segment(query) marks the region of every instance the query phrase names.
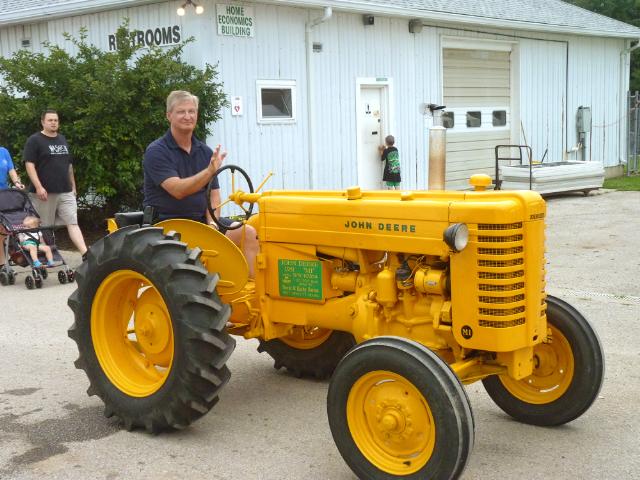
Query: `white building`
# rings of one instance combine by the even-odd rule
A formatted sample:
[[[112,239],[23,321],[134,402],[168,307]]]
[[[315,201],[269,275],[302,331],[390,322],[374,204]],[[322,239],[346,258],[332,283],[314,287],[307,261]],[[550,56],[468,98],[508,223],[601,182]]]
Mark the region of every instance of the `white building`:
[[[39,49],[43,40],[64,45],[63,32],[76,34],[83,25],[89,29],[89,41],[105,50],[114,48],[113,34],[126,16],[141,42],[165,45],[193,36],[196,40],[186,48],[186,60],[197,66],[219,63],[220,78],[232,104],[214,128],[210,144],[222,143],[232,153],[228,162],[242,165],[256,181],[271,169],[276,173],[268,188],[337,189],[359,183],[364,188],[380,187],[381,167],[377,147],[388,133],[394,134],[401,154],[404,188],[425,188],[428,168],[428,129],[432,121],[425,104],[446,105],[449,113],[447,182],[450,187],[464,186],[471,172],[493,172],[495,144],[527,144],[532,147],[534,159],[555,162],[574,158],[601,161],[607,169],[619,171],[626,158],[626,93],[628,89],[630,48],[640,36],[640,29],[555,0],[350,0],[196,1],[205,11],[198,15],[190,4],[182,17],[175,11],[184,1],[86,0],[0,0],[0,54],[7,57],[20,48]],[[577,114],[579,107],[590,107],[591,118],[585,117],[583,142],[578,139]]]

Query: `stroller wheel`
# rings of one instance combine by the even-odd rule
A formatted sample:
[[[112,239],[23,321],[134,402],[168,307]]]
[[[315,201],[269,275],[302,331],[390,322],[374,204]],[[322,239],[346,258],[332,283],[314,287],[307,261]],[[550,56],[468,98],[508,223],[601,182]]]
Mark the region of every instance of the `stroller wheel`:
[[[42,288],[43,282],[42,278],[36,278],[35,281],[35,285],[38,289]]]
[[[65,271],[64,270],[60,270],[59,272],[58,270],[58,281],[62,284],[66,284],[68,281],[67,275]]]
[[[75,273],[73,270],[69,270],[67,273],[68,282],[71,283],[74,281],[75,277]]]
[[[30,275],[28,275],[25,279],[25,285],[29,290],[34,289],[35,285],[35,283],[34,278]]]
[[[42,268],[41,266],[40,272],[42,279],[47,279],[48,275],[48,271],[46,267],[44,265]]]
[[[14,285],[16,280],[16,276],[15,273],[11,272],[8,273],[9,283],[10,285]]]
[[[2,271],[1,273],[0,271],[0,284],[3,286],[5,286],[9,284],[10,282],[9,276],[7,272]]]

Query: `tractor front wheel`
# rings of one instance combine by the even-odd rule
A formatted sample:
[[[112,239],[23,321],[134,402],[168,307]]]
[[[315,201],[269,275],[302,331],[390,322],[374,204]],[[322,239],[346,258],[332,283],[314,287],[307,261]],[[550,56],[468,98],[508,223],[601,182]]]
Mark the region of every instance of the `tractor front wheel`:
[[[352,349],[338,365],[330,383],[327,406],[330,428],[337,447],[345,461],[359,478],[383,480],[399,479],[412,480],[458,478],[464,469],[472,451],[474,435],[474,422],[468,399],[461,383],[445,362],[427,348],[413,341],[397,337],[380,337],[365,342]]]
[[[599,338],[590,324],[577,310],[567,303],[555,297],[547,296],[547,319],[551,334],[544,343],[537,345],[534,349],[534,367],[533,374],[521,380],[514,380],[507,376],[493,376],[482,380],[485,389],[494,402],[505,412],[521,422],[541,426],[553,426],[568,423],[581,415],[590,407],[597,397],[602,385],[604,374],[604,356]]]
[[[295,327],[293,333],[284,337],[267,341],[261,341],[257,351],[268,353],[274,360],[274,368],[279,369],[283,367],[297,377],[314,377],[318,379],[325,379],[331,376],[337,365],[343,357],[355,344],[355,339],[350,333],[313,327]]]
[[[219,276],[207,274],[199,259],[200,249],[189,250],[175,233],[164,234],[162,228],[139,228],[135,226],[119,230],[94,244],[76,274],[78,287],[68,301],[75,315],[75,322],[69,330],[69,336],[76,341],[80,355],[75,366],[86,371],[90,384],[87,394],[100,396],[105,405],[105,416],[118,416],[127,429],[142,427],[151,433],[185,427],[208,412],[218,400],[218,393],[231,376],[226,363],[236,344],[224,328],[231,309],[220,301],[215,290]]]

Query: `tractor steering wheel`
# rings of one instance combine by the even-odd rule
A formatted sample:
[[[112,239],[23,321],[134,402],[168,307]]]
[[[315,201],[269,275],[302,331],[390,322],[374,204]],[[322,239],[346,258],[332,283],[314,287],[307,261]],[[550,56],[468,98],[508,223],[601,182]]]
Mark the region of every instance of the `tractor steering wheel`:
[[[221,223],[219,219],[215,216],[215,211],[228,203],[232,202],[231,196],[236,193],[235,171],[237,171],[244,177],[249,189],[249,193],[254,193],[252,182],[248,175],[243,169],[238,166],[229,164],[224,166],[217,170],[211,179],[207,187],[206,193],[207,201],[207,208],[213,220],[221,231],[226,230],[233,230],[239,228],[245,224],[251,216],[253,208],[253,203],[247,202],[250,205],[246,208],[241,204],[237,204],[244,212],[244,220],[240,221],[228,226]],[[231,186],[232,190],[228,199],[220,204],[213,206],[211,200],[211,193],[214,182],[224,170],[230,170],[231,174]]]

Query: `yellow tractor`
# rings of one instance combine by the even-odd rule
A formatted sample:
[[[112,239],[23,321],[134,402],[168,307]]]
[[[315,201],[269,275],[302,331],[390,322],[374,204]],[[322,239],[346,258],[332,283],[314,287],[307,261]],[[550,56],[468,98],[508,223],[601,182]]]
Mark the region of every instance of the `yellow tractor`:
[[[76,317],[68,335],[76,341],[80,355],[76,363],[89,377],[88,394],[101,397],[107,417],[116,415],[127,429],[141,427],[150,432],[184,428],[213,408],[230,376],[226,363],[236,344],[232,335],[259,339],[259,349],[295,375],[330,379],[327,403],[329,425],[338,450],[355,474],[361,479],[456,479],[464,469],[474,445],[474,419],[463,385],[480,380],[496,405],[520,422],[546,426],[565,424],[582,415],[596,399],[603,381],[604,359],[599,338],[587,320],[570,305],[545,293],[545,201],[536,193],[486,190],[491,178],[478,174],[471,179],[474,191],[361,191],[357,186],[343,191],[245,191],[234,186],[226,202],[243,207],[244,218],[238,225],[248,223],[256,227],[260,246],[253,279],[240,249],[211,226],[185,220],[170,220],[143,226],[140,214],[119,215],[108,236],[94,244],[76,274],[78,286],[68,301]],[[247,176],[239,167],[225,166],[215,174],[236,175]]]

